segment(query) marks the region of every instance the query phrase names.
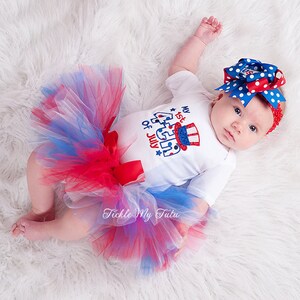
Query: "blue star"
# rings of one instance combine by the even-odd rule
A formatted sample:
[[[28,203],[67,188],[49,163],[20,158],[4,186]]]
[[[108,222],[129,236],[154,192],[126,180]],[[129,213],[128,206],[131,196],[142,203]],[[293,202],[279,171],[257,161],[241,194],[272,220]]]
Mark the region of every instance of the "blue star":
[[[160,156],[162,153],[159,149],[157,152],[156,150],[156,155]]]
[[[170,111],[172,112],[176,110],[176,108],[171,108]]]

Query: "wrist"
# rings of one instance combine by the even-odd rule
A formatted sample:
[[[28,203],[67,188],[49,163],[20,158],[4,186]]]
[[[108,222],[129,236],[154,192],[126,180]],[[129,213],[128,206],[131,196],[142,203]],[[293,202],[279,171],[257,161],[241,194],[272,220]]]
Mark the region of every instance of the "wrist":
[[[205,46],[207,45],[200,37],[195,34],[192,36],[194,37],[199,41]]]

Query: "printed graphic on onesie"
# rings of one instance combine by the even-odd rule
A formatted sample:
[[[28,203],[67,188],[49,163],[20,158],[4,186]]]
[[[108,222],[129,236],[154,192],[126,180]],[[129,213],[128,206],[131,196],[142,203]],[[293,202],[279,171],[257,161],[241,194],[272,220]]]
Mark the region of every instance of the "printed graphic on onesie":
[[[157,156],[165,157],[169,157],[177,154],[181,151],[186,151],[189,146],[200,146],[200,134],[194,123],[187,120],[190,113],[190,109],[189,106],[182,106],[178,108],[174,107],[170,108],[170,111],[160,111],[153,113],[153,118],[143,121],[142,124],[146,136],[149,142],[149,147],[155,151]]]

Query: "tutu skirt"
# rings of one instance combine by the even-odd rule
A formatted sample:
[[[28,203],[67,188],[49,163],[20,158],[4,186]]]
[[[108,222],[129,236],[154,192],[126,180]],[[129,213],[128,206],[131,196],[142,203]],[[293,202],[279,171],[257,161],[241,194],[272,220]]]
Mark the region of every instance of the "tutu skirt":
[[[127,149],[118,147],[118,133],[110,130],[112,125],[118,115],[123,94],[125,89],[122,82],[122,70],[117,68],[104,69],[100,67],[81,66],[73,73],[62,75],[56,83],[42,89],[44,97],[40,104],[32,109],[32,125],[38,135],[36,152],[39,162],[44,166],[43,184],[52,184],[63,182],[65,187],[64,202],[78,216],[90,224],[90,239],[96,253],[101,254],[108,259],[112,258],[132,263],[145,274],[166,269],[177,257],[179,249],[194,247],[204,236],[202,230],[206,222],[206,216],[201,216],[196,209],[195,197],[187,192],[185,188],[172,186],[163,189],[156,187],[147,188],[142,183],[148,179],[144,177],[142,162],[136,161],[121,163],[121,157]]]

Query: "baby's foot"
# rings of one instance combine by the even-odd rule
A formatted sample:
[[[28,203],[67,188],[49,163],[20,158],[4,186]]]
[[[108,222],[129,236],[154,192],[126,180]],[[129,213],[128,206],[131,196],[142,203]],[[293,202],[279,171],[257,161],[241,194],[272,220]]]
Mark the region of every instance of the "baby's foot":
[[[24,233],[23,231],[23,227],[20,226],[21,222],[25,220],[29,220],[33,221],[40,222],[50,221],[55,219],[55,212],[54,208],[51,208],[50,210],[40,214],[37,214],[32,211],[31,211],[25,215],[18,219],[18,221],[14,224],[12,226],[11,230],[11,234],[16,237]]]
[[[21,221],[19,226],[23,236],[32,241],[40,240],[44,240],[50,238],[50,237],[47,230],[47,223],[49,222],[39,222],[28,220],[25,220]]]

